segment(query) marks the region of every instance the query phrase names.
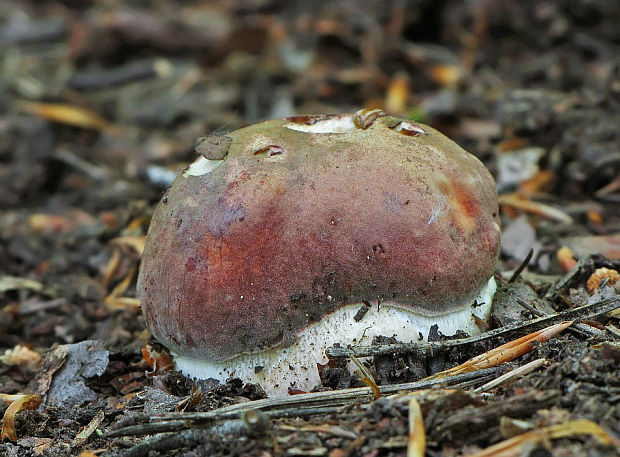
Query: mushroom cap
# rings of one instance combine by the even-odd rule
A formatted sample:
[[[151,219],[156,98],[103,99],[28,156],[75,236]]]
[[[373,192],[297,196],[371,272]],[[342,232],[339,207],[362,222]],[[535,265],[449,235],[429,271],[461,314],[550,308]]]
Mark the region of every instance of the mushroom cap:
[[[429,126],[390,117],[379,111],[363,111],[349,116],[304,116],[259,123],[201,143],[202,156],[174,181],[154,212],[138,277],[138,292],[148,327],[154,336],[176,354],[217,363],[268,348],[291,346],[301,331],[345,305],[370,301],[389,302],[395,307],[428,316],[444,315],[469,307],[492,276],[499,249],[498,205],[494,180],[481,161]]]

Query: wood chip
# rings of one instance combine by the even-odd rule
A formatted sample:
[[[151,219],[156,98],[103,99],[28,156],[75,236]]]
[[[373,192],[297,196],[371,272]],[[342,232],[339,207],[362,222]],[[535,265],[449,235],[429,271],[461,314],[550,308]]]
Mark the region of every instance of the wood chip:
[[[70,445],[78,447],[84,444],[88,439],[96,430],[102,422],[105,416],[104,411],[100,409],[86,427],[83,428],[76,436]]]

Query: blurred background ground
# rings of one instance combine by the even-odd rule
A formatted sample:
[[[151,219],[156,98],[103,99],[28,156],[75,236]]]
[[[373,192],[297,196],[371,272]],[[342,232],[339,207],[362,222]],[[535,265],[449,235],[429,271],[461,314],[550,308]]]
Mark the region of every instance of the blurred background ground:
[[[90,340],[103,341],[110,358],[92,387],[99,396],[85,398],[78,410],[58,404],[18,415],[19,442],[0,444],[6,455],[68,455],[87,448],[116,449],[120,444],[100,439],[89,445],[71,443],[77,432],[105,407],[104,427],[136,406],[138,394],[149,384],[140,350],[148,338],[135,296],[135,273],[152,209],[175,174],[194,159],[193,140],[206,133],[227,131],[261,120],[298,114],[353,112],[366,106],[433,125],[482,160],[495,176],[500,194],[504,238],[499,273],[515,270],[532,247],[536,250],[528,268],[530,274],[561,275],[568,269],[556,255],[564,245],[576,259],[602,253],[612,267],[620,257],[620,32],[620,6],[608,0],[506,1],[329,1],[295,2],[264,0],[230,1],[94,1],[2,1],[0,5],[0,350],[23,345],[40,356],[54,346]],[[34,353],[20,364],[0,363],[0,393],[35,392],[45,376]],[[617,351],[610,380],[588,380],[593,385],[614,388],[604,393],[592,389],[593,416],[618,432]],[[595,355],[583,340],[550,349],[557,357],[556,381],[583,385],[579,369],[559,368]],[[468,441],[456,433],[433,443],[428,455],[457,455],[472,445],[483,447],[500,439],[486,433]],[[347,451],[351,455],[402,455],[405,449],[377,435]],[[181,450],[177,455],[274,453],[273,448],[245,442],[243,449],[222,442],[210,450]],[[543,452],[559,455],[612,455],[584,441]],[[565,294],[563,306],[583,304],[585,284],[577,284]],[[251,394],[230,386],[215,399],[215,407]],[[585,413],[578,394],[573,404],[551,403],[544,408],[564,407],[567,415]],[[321,441],[308,444],[328,455],[347,446]],[[405,436],[396,418],[381,433]],[[540,412],[528,416],[534,422],[554,421]],[[282,449],[306,449],[294,440]]]

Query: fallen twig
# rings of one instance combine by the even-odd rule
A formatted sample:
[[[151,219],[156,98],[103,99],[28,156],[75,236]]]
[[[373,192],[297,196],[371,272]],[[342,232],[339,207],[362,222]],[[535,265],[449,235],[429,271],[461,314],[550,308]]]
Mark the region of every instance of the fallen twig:
[[[440,379],[458,374],[461,374],[481,369],[497,366],[503,363],[507,362],[528,352],[538,343],[546,342],[557,335],[572,324],[572,321],[566,321],[554,325],[509,342],[470,359],[464,363],[438,373],[426,379]]]
[[[195,430],[186,430],[176,434],[165,434],[156,436],[136,445],[129,449],[121,451],[118,455],[121,457],[138,457],[147,456],[154,451],[160,451],[160,452],[177,449],[184,447],[193,447],[199,445],[215,446],[215,444],[210,442],[211,434],[200,428]],[[206,450],[203,452],[213,453]]]
[[[568,328],[568,331],[578,336],[585,338],[596,337],[600,337],[601,332],[584,323],[575,323],[574,325]],[[539,310],[526,302],[520,298],[516,298],[516,303],[523,307],[532,313],[536,316],[541,316],[550,315],[547,313]]]
[[[297,416],[335,412],[344,406],[360,401],[368,403],[374,394],[369,387],[361,387],[331,391],[302,394],[280,398],[258,400],[232,405],[206,412],[167,413],[148,417],[144,415],[125,421],[117,428],[106,433],[106,437],[130,436],[175,431],[207,424],[222,420],[226,420],[239,418],[244,412],[252,410],[263,410],[268,418],[286,417],[293,414]],[[384,395],[441,385],[452,385],[475,379],[482,379],[486,380],[489,375],[497,376],[503,370],[496,368],[491,368],[436,380],[426,380],[409,383],[380,386],[381,394]],[[138,423],[143,421],[148,423]]]
[[[529,311],[534,315],[538,317],[544,316],[547,314],[542,311],[539,310],[533,306],[524,301],[522,298],[516,297],[516,301],[519,305],[523,307]]]
[[[532,248],[531,248],[526,256],[519,266],[514,272],[508,281],[508,283],[512,283],[517,280],[523,270],[528,266],[530,261],[532,258],[534,253],[534,249]]]
[[[590,319],[602,314],[612,311],[620,306],[620,298],[614,297],[581,307],[547,316],[543,316],[523,322],[505,326],[499,329],[489,331],[479,335],[461,339],[432,342],[400,343],[385,345],[338,347],[332,347],[327,349],[328,356],[334,358],[342,358],[351,356],[362,357],[408,353],[418,354],[419,357],[424,357],[429,351],[434,353],[448,350],[457,347],[463,348],[483,342],[491,342],[502,339],[504,340],[518,337],[522,335],[563,321],[585,319]]]
[[[369,386],[335,391],[302,394],[288,397],[260,400],[232,405],[207,412],[171,413],[156,415],[149,417],[143,415],[122,424],[117,429],[106,432],[107,437],[149,434],[181,430],[222,420],[237,419],[246,411],[255,410],[263,410],[268,418],[273,418],[337,412],[342,407],[358,401],[369,402],[372,396],[376,395]],[[425,388],[441,384],[446,386],[488,380],[488,376],[497,376],[501,369],[488,367],[494,364],[502,363],[524,353],[533,346],[534,341],[543,340],[567,327],[569,323],[561,322],[546,329],[510,342],[472,359],[464,364],[417,382],[382,386],[379,391],[383,395]],[[382,349],[382,354],[405,351],[412,346],[419,352],[422,345],[427,350],[438,350],[461,345],[508,336],[518,331],[535,328],[570,316],[588,318],[608,312],[618,307],[620,299],[614,298],[551,316],[544,316],[518,325],[489,332],[484,336],[451,341],[400,345],[388,345],[389,351],[383,345],[372,349]],[[487,368],[479,369],[480,363]],[[364,355],[374,355],[363,352]],[[361,350],[353,348],[349,350]]]

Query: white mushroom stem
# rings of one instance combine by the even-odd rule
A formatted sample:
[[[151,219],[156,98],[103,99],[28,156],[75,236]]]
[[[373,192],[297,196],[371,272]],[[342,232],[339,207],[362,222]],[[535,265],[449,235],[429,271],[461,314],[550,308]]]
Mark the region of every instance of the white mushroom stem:
[[[492,276],[476,299],[479,305],[474,308],[470,306],[441,315],[429,316],[414,313],[393,303],[384,302],[378,307],[373,305],[360,321],[355,321],[354,317],[362,304],[353,304],[339,309],[301,331],[296,342],[291,346],[284,348],[278,347],[251,354],[244,354],[223,362],[209,362],[174,354],[177,368],[188,376],[202,379],[213,378],[223,382],[230,377],[238,377],[245,381],[260,384],[270,397],[279,397],[286,396],[290,387],[306,391],[321,383],[316,363],[327,364],[325,350],[334,344],[349,345],[370,344],[375,336],[392,336],[403,342],[420,341],[420,334],[425,339],[433,325],[437,324],[439,331],[445,335],[454,335],[459,329],[472,335],[481,333],[474,320],[474,313],[478,318],[485,319],[489,317],[493,298],[496,288],[495,280]]]

